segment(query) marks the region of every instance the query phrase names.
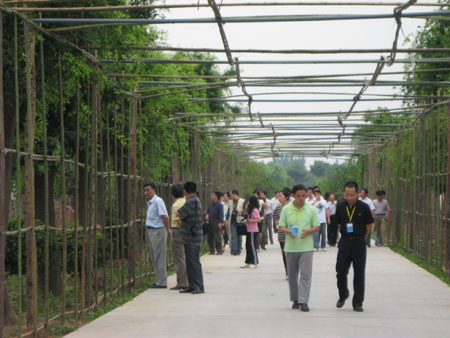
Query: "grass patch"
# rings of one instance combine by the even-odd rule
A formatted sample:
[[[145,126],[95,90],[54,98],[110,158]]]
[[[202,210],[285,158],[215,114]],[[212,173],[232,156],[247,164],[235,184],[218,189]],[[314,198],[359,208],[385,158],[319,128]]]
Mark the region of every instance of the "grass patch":
[[[390,249],[406,258],[420,267],[424,269],[432,274],[441,280],[445,283],[450,286],[450,275],[444,271],[433,266],[430,266],[426,261],[414,254],[406,251],[406,250],[400,247],[389,245]]]

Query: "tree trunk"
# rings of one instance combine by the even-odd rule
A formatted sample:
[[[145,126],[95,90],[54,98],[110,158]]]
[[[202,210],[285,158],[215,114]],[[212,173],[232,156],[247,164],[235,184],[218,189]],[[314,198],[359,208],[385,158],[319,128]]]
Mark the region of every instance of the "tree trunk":
[[[5,324],[9,325],[13,325],[17,324],[18,320],[18,318],[14,310],[11,305],[9,297],[5,289],[4,299],[5,319]]]

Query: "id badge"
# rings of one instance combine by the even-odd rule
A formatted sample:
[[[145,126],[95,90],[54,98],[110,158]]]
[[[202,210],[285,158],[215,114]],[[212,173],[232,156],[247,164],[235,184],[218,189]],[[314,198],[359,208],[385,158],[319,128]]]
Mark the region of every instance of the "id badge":
[[[347,233],[353,233],[353,223],[347,223]]]
[[[299,226],[297,225],[290,225],[292,235],[296,237],[298,236],[299,230]]]

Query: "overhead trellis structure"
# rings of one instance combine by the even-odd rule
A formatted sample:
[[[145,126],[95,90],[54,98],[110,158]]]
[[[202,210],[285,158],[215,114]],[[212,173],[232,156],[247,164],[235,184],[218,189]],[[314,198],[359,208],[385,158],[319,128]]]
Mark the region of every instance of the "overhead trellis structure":
[[[450,156],[450,82],[397,80],[400,75],[450,73],[450,46],[431,48],[398,48],[403,19],[450,20],[448,4],[416,1],[398,2],[299,2],[247,2],[207,0],[184,4],[169,4],[91,6],[88,1],[16,0],[0,2],[0,165],[0,332],[18,336],[36,335],[38,331],[48,330],[50,322],[73,316],[78,320],[84,313],[104,304],[107,298],[125,291],[152,274],[145,238],[141,189],[145,180],[157,180],[159,193],[169,202],[171,184],[190,179],[199,183],[202,200],[206,202],[213,189],[245,189],[245,161],[288,156],[348,160],[357,157],[365,157],[364,182],[371,190],[386,189],[391,197],[395,226],[390,230],[389,241],[417,254],[436,267],[450,274]],[[390,48],[295,49],[233,48],[227,32],[229,25],[267,23],[362,22],[390,19],[396,26]],[[216,25],[223,48],[165,46],[160,44],[116,46],[89,45],[78,41],[78,33],[110,26],[147,25],[161,27],[168,25]],[[246,68],[260,66],[331,65],[373,65],[373,72],[314,72],[291,74],[246,75]],[[164,116],[168,125],[166,138],[144,141],[144,123],[155,116],[149,106],[161,97],[172,98],[178,108]],[[211,16],[178,18],[164,17],[136,18],[108,17],[109,13],[137,13],[150,10],[179,10],[208,8]],[[15,318],[10,318],[7,276],[9,260],[5,255],[12,242],[16,249],[15,273],[20,287]],[[160,73],[149,67],[161,65],[229,66],[228,75]],[[309,9],[311,14],[232,16],[221,15],[224,10],[243,7]],[[78,74],[66,74],[60,49],[68,50],[72,58],[88,61],[89,75],[83,85]],[[317,15],[312,9],[331,6],[359,8],[376,7],[379,13]],[[50,310],[51,277],[60,276],[62,291],[58,299],[58,313]],[[152,159],[169,151],[165,144],[175,144],[185,137],[185,149],[178,149],[165,160],[165,173]],[[410,95],[397,92],[394,87],[437,87],[439,95]],[[3,100],[5,67],[13,67],[13,103]],[[196,106],[236,103],[239,111],[204,113]],[[58,135],[49,140],[48,109],[56,109]],[[375,116],[402,116],[401,122],[367,123],[365,119]],[[62,241],[57,261],[52,261],[50,241],[59,236]],[[43,217],[37,225],[36,205],[41,197],[35,183],[43,190]],[[49,194],[59,195],[59,222],[52,220],[54,206]],[[215,97],[196,95],[216,89],[230,89],[230,94]],[[49,156],[49,144],[57,138],[60,145],[56,155]],[[44,66],[51,53],[56,53],[54,67],[48,70]],[[65,76],[76,76],[76,86],[65,88]],[[68,195],[73,199],[73,219],[67,216]],[[64,92],[74,90],[74,102],[64,102]],[[329,54],[357,56],[333,59],[315,57]],[[385,68],[398,64],[407,65],[409,69],[389,71]],[[439,64],[439,68],[415,69],[416,64]],[[394,167],[392,159],[400,155],[404,160],[401,168]],[[271,55],[266,59],[249,59],[246,54]],[[5,27],[13,27],[14,36],[2,36]],[[43,123],[43,134],[36,135],[35,123]],[[14,107],[13,118],[4,113],[7,105]],[[396,102],[403,105],[378,109],[377,106]],[[372,88],[389,89],[388,93],[370,93]],[[285,105],[297,103],[298,108],[290,112]],[[3,62],[5,55],[14,61],[6,66]],[[123,71],[133,64],[136,73]],[[53,84],[45,77],[49,73],[56,80]],[[69,151],[65,147],[70,141],[76,145]],[[74,121],[75,132],[65,124]],[[48,103],[49,97],[57,103],[55,108]],[[55,191],[55,178],[62,182]],[[203,59],[192,55],[205,52]],[[210,53],[223,54],[221,60]],[[359,54],[372,54],[360,59]],[[205,151],[204,143],[212,145]],[[405,146],[406,139],[413,147]]]

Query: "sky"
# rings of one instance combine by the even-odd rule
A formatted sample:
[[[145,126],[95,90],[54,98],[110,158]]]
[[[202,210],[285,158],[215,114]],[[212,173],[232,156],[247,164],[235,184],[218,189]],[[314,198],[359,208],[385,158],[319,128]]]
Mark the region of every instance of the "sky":
[[[390,19],[341,21],[270,23],[226,23],[225,30],[231,49],[340,49],[391,48],[397,26],[394,18]],[[392,13],[395,6],[295,6],[261,7],[221,7],[222,17],[239,16],[271,15],[338,14],[365,14]],[[281,65],[241,65],[242,76],[286,76],[341,73],[373,73],[377,64],[366,64]],[[216,48],[223,48],[222,42],[217,24],[175,24],[158,27],[166,31],[167,45],[175,47]],[[332,87],[318,88],[269,88],[248,87],[247,90],[252,94],[272,92],[276,94],[254,96],[258,98],[295,99],[293,98],[310,99],[353,98],[359,91],[361,87],[339,88]],[[252,108],[253,112],[299,112],[348,111],[353,102],[295,103],[253,103]],[[328,54],[318,55],[300,54],[294,55],[272,54],[242,54],[234,53],[232,57],[237,57],[241,60],[274,60],[379,59],[382,54]],[[398,48],[415,47],[411,42],[406,42],[406,38],[413,37],[425,20],[403,18]],[[165,18],[196,18],[215,17],[210,8],[193,8],[191,9],[175,9],[165,12]],[[379,106],[394,108],[403,106],[401,101],[358,102],[354,110],[375,109]],[[400,93],[399,88],[385,87],[370,87],[365,94],[389,94]],[[413,6],[404,12],[413,12],[434,11],[438,8]],[[395,64],[390,67],[385,67],[383,72],[402,71],[405,64]],[[401,75],[381,75],[378,80],[403,80]],[[198,0],[178,0],[165,3],[197,3]],[[279,92],[321,92],[314,95],[299,93],[287,95]],[[230,2],[256,2],[256,0],[223,0],[223,3]],[[220,53],[215,56],[220,60],[226,60],[225,53]],[[233,88],[233,94],[243,94],[239,88]],[[348,93],[352,95],[331,95],[330,92]],[[398,53],[397,59],[408,58],[405,54]],[[318,158],[307,158],[307,163],[310,164]],[[336,117],[321,117],[335,121]],[[200,0],[199,3],[207,3],[207,0]],[[348,120],[358,120],[355,116]],[[223,70],[228,66],[219,66]],[[420,1],[433,3],[437,1]],[[266,124],[271,123],[267,117]],[[301,138],[300,131],[296,137]],[[335,162],[335,158],[327,161]],[[364,78],[369,81],[370,76]],[[219,5],[222,1],[216,0]]]

